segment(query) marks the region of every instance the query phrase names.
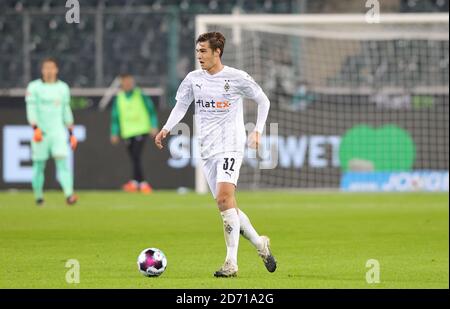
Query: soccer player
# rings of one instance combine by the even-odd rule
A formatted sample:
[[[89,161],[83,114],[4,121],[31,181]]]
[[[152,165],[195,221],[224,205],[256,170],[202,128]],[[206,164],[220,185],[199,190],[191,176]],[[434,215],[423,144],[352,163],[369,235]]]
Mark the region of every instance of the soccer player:
[[[54,158],[58,177],[57,177],[62,187],[68,205],[74,205],[77,201],[77,197],[73,191],[73,177],[67,164],[67,159],[68,151],[66,129],[69,131],[69,140],[71,148],[75,150],[77,146],[77,140],[73,134],[73,117],[70,105],[70,90],[67,84],[57,78],[58,70],[58,66],[56,60],[52,58],[47,58],[42,61],[41,68],[42,78],[30,82],[27,88],[26,95],[26,105],[27,119],[33,130],[33,138],[31,143],[33,167],[32,186],[36,203],[39,207],[44,204],[43,194],[43,190],[45,178],[44,172],[46,163],[50,156]]]
[[[245,213],[236,206],[235,191],[245,148],[246,136],[243,115],[243,98],[250,98],[258,104],[257,122],[254,130],[249,136],[248,143],[251,148],[258,148],[270,105],[269,100],[257,83],[245,72],[222,64],[221,59],[224,50],[225,42],[224,36],[218,32],[210,32],[200,35],[196,41],[196,55],[202,69],[190,72],[179,86],[176,96],[176,103],[166,123],[155,139],[155,143],[160,150],[163,146],[161,141],[166,138],[171,129],[184,117],[191,103],[195,100],[196,125],[198,129],[198,134],[203,171],[221,214],[227,251],[225,262],[221,268],[213,274],[217,277],[231,277],[236,276],[238,271],[237,256],[240,233],[254,245],[269,272],[274,272],[276,268],[276,261],[270,250],[269,238],[258,234]]]
[[[126,143],[129,155],[132,164],[133,174],[132,178],[123,186],[123,190],[127,192],[135,192],[139,190],[141,193],[148,194],[152,192],[152,188],[149,183],[145,181],[141,161],[142,154],[147,136],[150,135],[153,139],[156,135],[158,126],[158,120],[155,108],[151,98],[143,94],[140,88],[135,87],[134,78],[129,74],[121,74],[121,90],[117,95],[114,100],[111,113],[111,143],[114,145],[119,142],[119,135]]]

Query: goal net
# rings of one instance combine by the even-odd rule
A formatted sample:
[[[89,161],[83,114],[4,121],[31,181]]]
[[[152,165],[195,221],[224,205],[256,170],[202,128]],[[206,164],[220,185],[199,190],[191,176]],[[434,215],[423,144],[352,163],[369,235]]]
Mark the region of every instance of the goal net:
[[[239,182],[239,188],[340,188],[346,190],[407,190],[448,190],[449,148],[448,140],[449,102],[449,18],[447,14],[381,14],[380,23],[368,23],[363,15],[201,15],[197,17],[197,34],[209,31],[221,31],[227,39],[222,60],[223,64],[245,70],[259,83],[271,101],[271,106],[263,146],[259,154],[248,151],[242,167]],[[245,102],[245,122],[256,122],[256,103]],[[207,188],[201,180],[197,179],[197,191],[202,192]]]

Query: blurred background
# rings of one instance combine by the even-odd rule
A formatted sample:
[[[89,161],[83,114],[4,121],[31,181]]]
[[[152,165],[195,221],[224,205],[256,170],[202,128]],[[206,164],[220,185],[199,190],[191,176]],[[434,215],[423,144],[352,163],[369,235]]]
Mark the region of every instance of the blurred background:
[[[195,39],[200,29],[222,31],[227,39],[223,63],[249,72],[263,88],[272,104],[269,122],[279,124],[265,139],[265,152],[256,160],[250,152],[241,171],[240,188],[338,189],[348,191],[448,191],[448,120],[449,106],[448,0],[401,0],[379,1],[381,13],[392,17],[388,23],[372,24],[343,14],[365,15],[370,8],[366,1],[300,0],[221,1],[217,0],[80,0],[80,23],[66,23],[66,1],[50,0],[1,0],[0,8],[0,189],[29,188],[31,179],[30,132],[26,122],[24,96],[27,83],[40,77],[40,60],[51,55],[59,61],[59,78],[68,83],[72,92],[71,104],[75,117],[79,148],[70,158],[77,189],[118,189],[129,177],[130,164],[122,145],[114,148],[109,142],[111,97],[104,95],[116,89],[114,81],[120,73],[134,74],[138,85],[154,100],[162,127],[174,103],[176,89],[186,74],[195,69]],[[171,136],[165,151],[158,152],[151,142],[146,144],[144,170],[154,189],[196,188],[195,160],[188,156],[196,151],[191,136]],[[55,171],[51,163],[47,171],[46,188],[59,188],[53,176]],[[249,102],[245,108],[246,121],[255,122],[255,106]],[[296,16],[295,20],[284,22],[282,13]],[[192,107],[184,122],[192,127]],[[200,19],[205,14],[222,14],[209,19]],[[232,15],[239,17],[234,24],[226,21]],[[254,15],[266,16],[260,20],[251,20]]]

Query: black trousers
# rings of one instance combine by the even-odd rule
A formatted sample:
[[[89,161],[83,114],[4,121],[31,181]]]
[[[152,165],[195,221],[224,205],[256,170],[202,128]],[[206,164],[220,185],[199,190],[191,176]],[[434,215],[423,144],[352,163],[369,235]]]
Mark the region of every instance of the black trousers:
[[[148,135],[139,135],[125,140],[127,147],[128,152],[131,160],[133,173],[132,175],[132,179],[140,182],[144,181],[144,178],[142,164],[142,154],[147,136]]]

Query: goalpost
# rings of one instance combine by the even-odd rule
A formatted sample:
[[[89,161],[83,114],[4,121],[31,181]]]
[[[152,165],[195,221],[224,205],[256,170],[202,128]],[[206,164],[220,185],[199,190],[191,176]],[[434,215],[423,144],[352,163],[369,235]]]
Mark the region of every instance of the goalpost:
[[[345,177],[351,174],[439,171],[447,172],[447,188],[449,159],[448,145],[449,65],[449,14],[432,13],[428,14],[381,14],[379,23],[368,23],[364,15],[347,14],[267,15],[199,15],[196,19],[196,34],[212,31],[221,31],[227,39],[222,63],[248,72],[261,86],[271,101],[268,123],[278,123],[278,134],[276,139],[264,139],[266,148],[276,147],[278,154],[274,169],[261,169],[258,163],[267,159],[245,158],[238,186],[245,188],[308,188],[337,189],[342,187]],[[245,122],[256,122],[256,104],[244,102]],[[203,193],[208,190],[199,165],[196,169],[196,192]]]

